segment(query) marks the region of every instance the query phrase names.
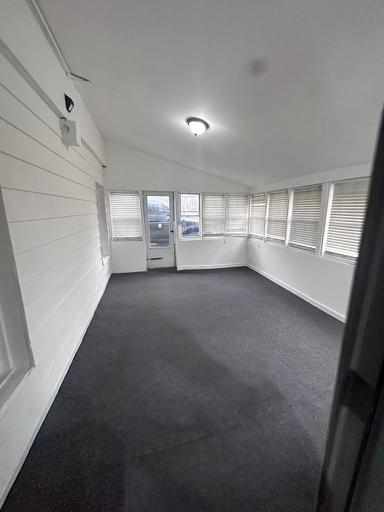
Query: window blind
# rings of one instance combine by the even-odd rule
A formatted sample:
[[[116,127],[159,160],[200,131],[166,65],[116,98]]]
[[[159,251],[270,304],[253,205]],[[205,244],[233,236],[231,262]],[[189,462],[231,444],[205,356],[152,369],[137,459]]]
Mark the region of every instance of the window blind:
[[[286,234],[287,209],[288,203],[288,190],[269,192],[269,202],[267,224],[267,239],[284,241]]]
[[[368,178],[362,179],[347,180],[340,182],[334,184],[330,215],[325,240],[325,253],[339,256],[351,259],[357,258],[366,210],[368,193]]]
[[[289,241],[289,245],[312,251],[316,250],[318,240],[320,220],[322,185],[299,188],[294,190],[290,236]]]
[[[183,215],[199,216],[199,194],[185,194],[181,193],[180,196],[180,214]]]
[[[242,194],[232,194],[227,196],[226,224],[226,234],[229,235],[246,236],[247,232],[248,206],[248,195]]]
[[[226,198],[224,194],[203,194],[203,235],[208,237],[211,236],[220,236],[225,233],[226,215],[225,216]]]
[[[195,238],[200,236],[200,194],[183,194],[183,192],[180,196],[180,234],[181,238]]]
[[[262,237],[264,236],[265,224],[266,194],[262,193],[263,194],[256,194],[251,196],[250,203],[250,234],[255,236]]]
[[[127,238],[138,239],[142,238],[142,228],[141,205],[139,193],[114,192],[110,192],[110,203],[111,217],[113,236],[114,239],[122,239]]]

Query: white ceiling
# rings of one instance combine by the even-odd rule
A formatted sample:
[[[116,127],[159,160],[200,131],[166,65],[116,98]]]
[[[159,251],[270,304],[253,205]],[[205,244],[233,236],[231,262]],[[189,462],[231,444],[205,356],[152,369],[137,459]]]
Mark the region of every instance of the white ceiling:
[[[45,15],[73,72],[90,78],[93,83],[81,88],[84,99],[104,137],[176,162],[249,185],[263,184],[370,161],[384,95],[384,1],[378,0],[39,0]],[[211,129],[202,137],[194,138],[184,124],[187,116],[201,116],[211,124]]]

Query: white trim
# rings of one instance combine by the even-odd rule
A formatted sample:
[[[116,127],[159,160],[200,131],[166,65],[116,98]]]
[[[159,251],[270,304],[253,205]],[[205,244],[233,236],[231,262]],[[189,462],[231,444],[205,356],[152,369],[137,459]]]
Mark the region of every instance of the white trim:
[[[345,323],[346,317],[336,311],[321,303],[309,296],[303,293],[297,289],[280,280],[258,268],[248,263],[246,266],[252,270],[267,278],[273,282],[286,289],[297,296],[316,307],[328,314],[341,321]]]
[[[370,162],[360,164],[311,174],[297,177],[282,181],[256,186],[249,187],[249,193],[252,194],[272,191],[291,188],[295,188],[343,180],[366,177],[370,176],[372,163]]]
[[[176,197],[177,191],[153,191],[143,190],[141,192],[144,217],[142,217],[142,223],[144,223],[144,232],[143,230],[145,244],[146,262],[145,260],[146,270],[150,270],[156,268],[168,268],[168,267],[162,266],[149,268],[148,264],[151,260],[150,251],[156,251],[161,250],[162,252],[166,251],[173,252],[173,263],[169,265],[169,269],[177,266],[177,243],[178,229],[176,217],[177,213],[174,208],[177,204]],[[150,223],[148,215],[148,196],[169,196],[169,212],[170,216],[169,223],[169,246],[151,246],[150,227]]]
[[[264,221],[264,232],[262,237],[265,242],[267,239],[267,234],[269,218],[269,214],[270,198],[270,194],[269,192],[265,192],[266,196],[265,216]]]
[[[177,267],[178,272],[179,271],[188,270],[195,270],[216,269],[226,268],[241,267],[246,267],[247,265],[245,261],[241,263],[217,264],[203,265],[184,265]]]
[[[177,238],[175,240],[183,242],[186,241],[191,241],[202,240],[203,237],[202,232],[203,227],[202,226],[202,193],[196,192],[175,192],[175,200],[177,198],[175,206],[176,206],[175,211],[175,220],[177,228],[175,232],[177,234]],[[199,215],[198,213],[199,221],[199,235],[195,236],[187,237],[183,236],[181,232],[181,195],[199,195]]]
[[[330,189],[330,183],[322,183],[321,186],[320,216],[318,228],[318,235],[316,244],[315,253],[318,256],[322,256],[323,241],[325,234],[326,230],[327,216],[329,199]]]
[[[179,237],[178,241],[181,242],[199,241],[201,241],[203,238],[200,236],[199,238],[198,236],[194,237],[190,236],[192,237]]]
[[[0,226],[1,258],[2,272],[6,273],[5,280],[6,280],[4,289],[9,291],[0,298],[5,308],[3,312],[0,311],[0,328],[1,340],[0,355],[3,359],[0,369],[0,421],[4,414],[18,386],[23,379],[35,365],[34,355],[32,349],[26,318],[24,304],[18,276],[14,252],[5,209],[1,184],[0,187]],[[12,310],[12,315],[8,319],[7,314]]]
[[[326,187],[327,196],[326,197],[326,202],[324,203],[325,207],[325,211],[324,215],[325,215],[323,226],[322,236],[321,243],[319,250],[319,255],[324,258],[325,252],[325,248],[327,240],[330,217],[332,208],[334,189],[334,183],[329,183]]]
[[[148,271],[147,266],[143,266],[142,268],[138,268],[133,270],[129,270],[119,271],[113,270],[113,274],[127,274],[140,273],[144,273]]]
[[[43,11],[41,7],[36,0],[26,0],[35,18],[39,24],[41,29],[53,51],[57,59],[68,77],[71,75],[70,70],[62,51],[51,29]]]
[[[288,188],[288,199],[287,212],[286,223],[285,244],[284,242],[285,248],[289,246],[291,231],[292,218],[293,208],[295,189],[290,188],[289,190]]]

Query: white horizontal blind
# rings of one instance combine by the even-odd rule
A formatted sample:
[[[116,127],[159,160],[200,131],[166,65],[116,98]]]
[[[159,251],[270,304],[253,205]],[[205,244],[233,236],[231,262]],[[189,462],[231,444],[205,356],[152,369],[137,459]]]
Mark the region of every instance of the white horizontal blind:
[[[180,196],[180,214],[183,216],[199,216],[199,194],[185,194],[181,193]]]
[[[269,192],[269,203],[267,223],[267,239],[285,241],[287,216],[288,198],[288,193],[287,189],[282,191]]]
[[[200,194],[192,193],[194,194],[188,194],[180,193],[180,232],[181,238],[198,238],[200,235]]]
[[[318,239],[321,209],[321,203],[322,185],[299,188],[294,190],[289,245],[312,251],[316,250],[317,243]]]
[[[113,238],[118,239],[130,238],[135,239],[141,239],[143,235],[142,230],[141,201],[139,193],[117,192],[110,192],[110,204]]]
[[[325,242],[325,253],[344,257],[350,259],[355,259],[358,255],[368,197],[368,178],[362,179],[347,180],[340,182],[334,184],[333,194],[330,215]]]
[[[255,236],[262,237],[264,236],[265,224],[266,202],[266,194],[262,193],[260,194],[256,194],[251,196],[250,205],[250,234]]]
[[[242,194],[232,194],[227,196],[226,226],[226,234],[229,235],[246,236],[247,232],[248,208],[248,195]]]
[[[226,204],[226,198],[224,194],[203,194],[203,235],[208,237],[211,236],[220,236],[225,234],[226,220],[225,210]]]

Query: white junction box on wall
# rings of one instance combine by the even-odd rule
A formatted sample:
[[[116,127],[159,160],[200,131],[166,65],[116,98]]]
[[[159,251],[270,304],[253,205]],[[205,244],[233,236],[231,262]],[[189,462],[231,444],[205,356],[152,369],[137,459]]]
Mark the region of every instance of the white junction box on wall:
[[[61,117],[60,121],[60,125],[62,136],[62,140],[64,145],[69,146],[81,146],[81,138],[77,126],[76,122]]]

